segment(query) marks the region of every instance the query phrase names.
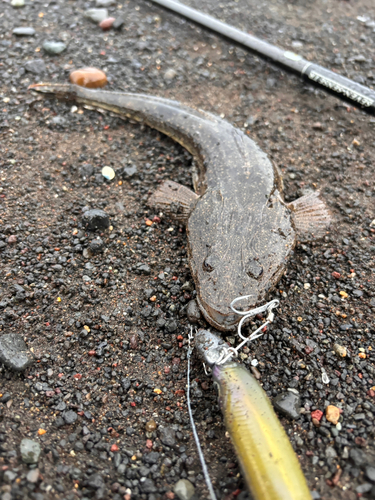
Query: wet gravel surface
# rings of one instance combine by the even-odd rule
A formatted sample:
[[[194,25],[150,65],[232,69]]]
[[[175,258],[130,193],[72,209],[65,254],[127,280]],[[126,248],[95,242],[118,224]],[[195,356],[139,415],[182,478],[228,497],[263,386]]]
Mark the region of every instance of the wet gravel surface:
[[[72,69],[89,65],[107,71],[110,89],[144,92],[170,97],[224,116],[239,127],[244,127],[283,171],[287,202],[319,187],[336,220],[324,240],[298,243],[286,273],[273,295],[282,303],[270,331],[240,355],[275,403],[315,498],[336,499],[375,498],[374,249],[374,201],[375,119],[219,38],[148,3],[129,1],[122,3],[98,1],[98,7],[107,9],[117,29],[104,32],[83,14],[94,2],[28,1],[18,9],[5,0],[0,5],[0,149],[0,329],[0,482],[0,499],[178,499],[208,498],[188,419],[186,401],[187,307],[195,292],[187,262],[185,229],[146,206],[146,200],[164,178],[191,186],[191,157],[178,144],[145,127],[55,101],[36,101],[27,91],[28,85],[42,80],[64,82]],[[375,78],[375,8],[371,1],[237,1],[221,3],[191,0],[187,3],[370,86]],[[194,357],[192,399],[198,431],[215,488],[220,499],[248,498],[236,457],[228,439],[210,379],[204,374],[201,363]],[[25,365],[21,373],[9,369],[22,361],[14,358],[11,342],[21,351]],[[105,165],[116,170],[116,178],[108,183],[100,173]]]

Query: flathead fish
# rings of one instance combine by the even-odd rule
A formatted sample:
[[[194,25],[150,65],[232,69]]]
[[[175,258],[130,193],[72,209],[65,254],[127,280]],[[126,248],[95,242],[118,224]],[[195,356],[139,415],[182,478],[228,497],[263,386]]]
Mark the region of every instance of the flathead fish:
[[[235,329],[240,317],[232,312],[230,304],[236,297],[247,296],[241,305],[245,308],[251,309],[260,303],[281,278],[298,236],[302,233],[313,233],[316,237],[324,232],[329,221],[329,213],[316,192],[287,205],[281,198],[282,184],[279,172],[266,155],[248,135],[221,118],[207,112],[188,107],[171,100],[147,95],[93,90],[69,84],[47,84],[42,83],[30,86],[33,91],[93,107],[111,111],[121,116],[143,122],[169,136],[184,146],[196,158],[197,170],[193,172],[193,183],[195,192],[172,181],[166,181],[150,200],[150,205],[157,206],[186,224],[187,230],[189,262],[196,288],[198,304],[206,320],[218,329],[225,331]]]

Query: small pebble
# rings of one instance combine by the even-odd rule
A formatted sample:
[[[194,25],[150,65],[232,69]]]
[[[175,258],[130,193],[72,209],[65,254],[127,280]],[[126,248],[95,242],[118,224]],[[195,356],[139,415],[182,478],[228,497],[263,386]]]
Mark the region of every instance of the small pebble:
[[[0,336],[0,361],[8,368],[15,371],[20,372],[25,370],[34,362],[34,358],[32,354],[28,349],[21,335],[14,333],[11,333]]]
[[[38,481],[39,477],[39,470],[37,469],[31,469],[28,473],[26,477],[27,481],[31,483],[35,483]]]
[[[39,443],[30,439],[26,438],[21,441],[20,450],[23,462],[29,464],[34,464],[38,463],[39,457],[41,452],[41,448]]]
[[[99,254],[104,251],[105,246],[103,241],[102,239],[98,237],[90,242],[89,245],[89,249],[92,255],[96,255]]]
[[[187,311],[187,317],[190,323],[191,323],[195,324],[199,322],[201,318],[201,314],[200,309],[196,300],[192,300],[188,302]]]
[[[115,176],[116,175],[114,169],[108,166],[104,166],[106,167],[103,167],[101,172],[103,176],[104,177],[108,180],[113,180],[113,179]]]
[[[64,51],[67,47],[63,42],[57,41],[45,41],[43,44],[43,48],[48,54],[53,55],[58,55]]]
[[[30,60],[25,63],[24,67],[26,71],[34,74],[39,75],[45,72],[46,71],[46,67],[44,62],[43,59],[36,59],[34,60]]]
[[[99,25],[102,30],[105,31],[109,30],[112,26],[115,20],[116,19],[112,17],[108,17],[110,18],[107,18],[102,21],[101,21]]]
[[[118,16],[112,25],[112,28],[116,30],[121,30],[123,25],[124,25],[125,21],[125,19],[123,15]]]
[[[173,69],[168,69],[164,74],[164,78],[166,81],[170,81],[174,79],[177,75],[177,71],[176,71]]]
[[[104,8],[92,8],[85,11],[84,16],[88,19],[94,23],[98,24],[102,22],[104,20],[108,18],[108,10]]]
[[[189,500],[193,497],[195,493],[195,489],[193,485],[189,480],[185,479],[180,479],[174,486],[173,491],[174,489],[174,492],[180,500]]]
[[[335,343],[333,347],[334,351],[335,352],[337,356],[342,357],[346,357],[347,353],[347,351],[345,347],[340,345],[336,343]]]
[[[291,391],[287,391],[278,395],[274,398],[273,403],[274,407],[280,412],[286,416],[291,419],[295,419],[299,418],[300,414],[301,403],[299,394]]]
[[[100,209],[91,209],[93,210],[88,210],[83,214],[82,221],[84,226],[88,231],[103,230],[109,228],[109,215],[104,211]]]
[[[105,8],[111,6],[116,5],[117,1],[118,0],[96,0],[96,7],[101,8]]]
[[[20,27],[13,29],[12,33],[17,36],[34,36],[35,34],[35,29],[31,27]]]
[[[90,67],[86,67],[81,69],[75,70],[70,74],[69,79],[71,83],[88,88],[100,88],[104,87],[107,83],[107,78],[104,72],[96,68]]]
[[[156,422],[153,420],[151,420],[146,423],[145,428],[147,432],[152,432],[156,430],[157,426]]]
[[[335,425],[337,424],[340,417],[340,409],[332,405],[328,405],[326,409],[326,419],[330,422]]]
[[[25,0],[11,0],[11,6],[15,8],[19,8],[24,6],[25,4]]]

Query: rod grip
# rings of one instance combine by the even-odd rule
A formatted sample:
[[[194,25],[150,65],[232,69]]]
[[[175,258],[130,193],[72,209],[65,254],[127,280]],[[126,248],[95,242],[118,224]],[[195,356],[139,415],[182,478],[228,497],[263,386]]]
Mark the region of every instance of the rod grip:
[[[341,94],[344,97],[366,108],[370,108],[375,109],[375,91],[356,82],[322,67],[316,64],[311,63],[302,71],[302,75],[320,85],[327,88],[333,92]]]

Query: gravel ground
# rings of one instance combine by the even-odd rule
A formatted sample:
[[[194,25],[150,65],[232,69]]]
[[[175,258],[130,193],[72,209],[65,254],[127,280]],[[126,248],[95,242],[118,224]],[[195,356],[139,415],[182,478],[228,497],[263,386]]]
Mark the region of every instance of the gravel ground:
[[[289,396],[297,412],[279,413],[316,499],[375,498],[374,249],[374,201],[375,119],[209,33],[144,1],[108,2],[108,15],[123,20],[122,29],[105,32],[83,15],[95,3],[57,0],[27,1],[18,9],[5,0],[0,5],[0,96],[2,104],[0,123],[0,259],[1,357],[19,333],[28,349],[6,363],[24,363],[24,370],[16,373],[3,365],[0,369],[0,499],[173,499],[208,498],[188,419],[186,402],[187,304],[196,296],[187,262],[185,230],[146,206],[147,197],[166,178],[191,186],[191,157],[178,144],[145,127],[55,101],[38,101],[26,91],[29,84],[44,80],[64,82],[72,69],[89,65],[106,70],[110,89],[145,92],[180,100],[224,116],[239,127],[244,127],[284,173],[285,197],[289,201],[319,187],[336,220],[324,240],[298,244],[285,275],[272,295],[282,302],[270,332],[242,353],[243,363],[260,362],[252,369],[270,398]],[[219,3],[207,0],[185,2],[370,86],[375,80],[375,8],[372,1],[241,0]],[[220,499],[248,499],[246,489],[218,407],[216,394],[199,361],[194,357],[192,397],[196,423],[214,486]],[[85,226],[90,208],[106,211],[103,228],[89,232]],[[50,55],[43,47],[44,41],[61,42],[67,47],[58,55]],[[341,413],[336,426],[324,415],[329,404]],[[108,183],[101,174],[102,166],[113,166],[116,178]],[[13,28],[33,27],[34,35],[14,35]],[[187,492],[174,493],[175,484],[180,480]],[[322,366],[330,381],[323,384]]]

